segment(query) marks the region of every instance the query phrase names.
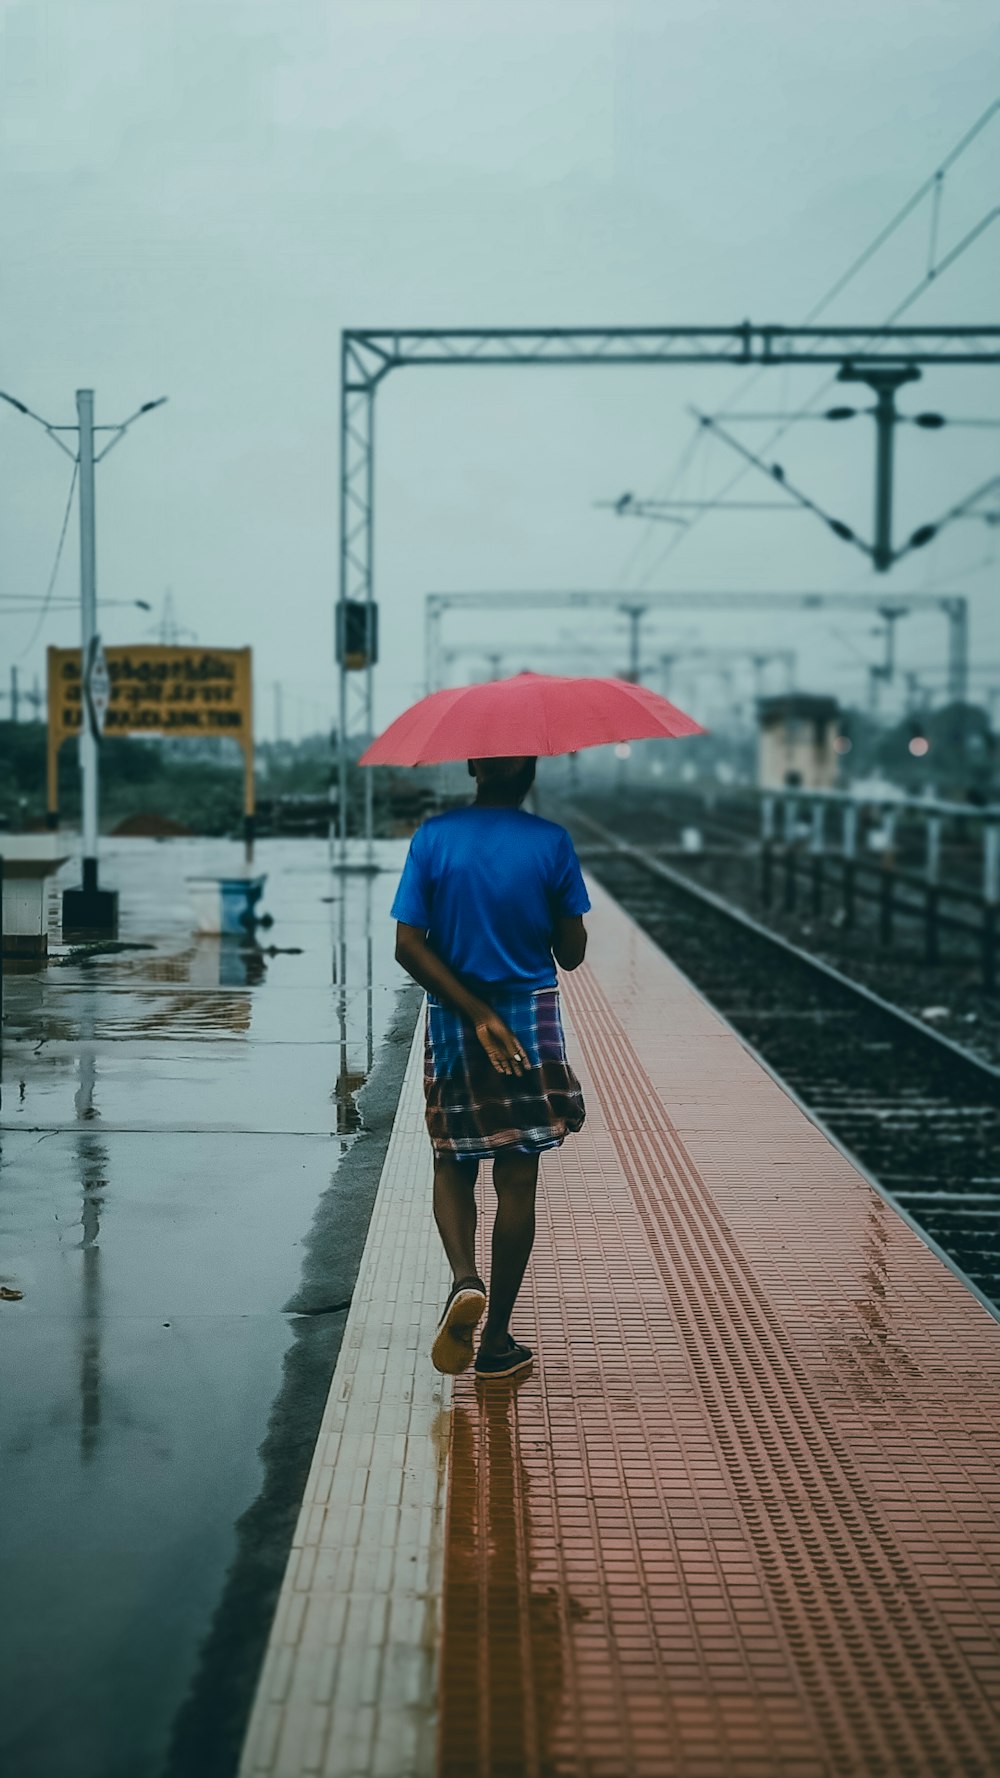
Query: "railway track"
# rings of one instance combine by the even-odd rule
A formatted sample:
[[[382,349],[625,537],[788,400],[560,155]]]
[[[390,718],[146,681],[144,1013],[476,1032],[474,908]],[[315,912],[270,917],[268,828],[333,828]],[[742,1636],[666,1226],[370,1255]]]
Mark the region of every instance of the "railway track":
[[[579,809],[567,804],[557,814],[573,833],[587,866],[863,1168],[996,1310],[1000,1309],[1000,1072],[818,959],[814,958]]]

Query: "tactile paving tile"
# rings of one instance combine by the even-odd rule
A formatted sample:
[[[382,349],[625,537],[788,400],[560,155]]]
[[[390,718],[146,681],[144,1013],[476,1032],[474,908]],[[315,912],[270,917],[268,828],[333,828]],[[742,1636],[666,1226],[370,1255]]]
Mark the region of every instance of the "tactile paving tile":
[[[431,1215],[431,1154],[423,1120],[421,1025],[415,1035],[345,1333],[317,1443],[244,1748],[239,1778],[416,1778],[433,1770],[449,1381],[432,1370],[427,1354],[449,1277]]]
[[[564,983],[572,1041],[589,1103],[585,1131],[543,1161],[538,1243],[515,1327],[539,1352],[534,1373],[515,1386],[455,1384],[446,1547],[439,1762],[442,1778],[819,1778],[823,1775],[993,1774],[1000,1769],[1000,1327],[770,1077],[684,979],[608,898],[597,891],[590,932],[593,962]]]

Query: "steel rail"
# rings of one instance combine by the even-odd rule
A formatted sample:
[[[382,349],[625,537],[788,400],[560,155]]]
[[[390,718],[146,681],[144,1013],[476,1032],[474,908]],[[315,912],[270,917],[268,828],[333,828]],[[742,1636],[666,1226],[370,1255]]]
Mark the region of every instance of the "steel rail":
[[[893,1081],[893,1057],[869,1056],[877,1071],[857,1104],[840,1105],[829,1089],[838,1071],[793,1068],[756,1018],[719,1002],[719,980],[713,984],[711,931],[702,933],[699,958],[699,910],[721,914],[733,928],[733,941],[763,939],[755,966],[750,955],[745,961],[752,975],[754,966],[767,976],[768,946],[804,968],[794,970],[808,1002],[827,981],[857,1023],[854,1041],[877,1052],[887,1047],[877,1028],[882,1024],[892,1052],[892,1026],[897,1025],[899,1046],[909,1045],[927,1060],[929,1098],[918,1101],[933,1115],[927,1130],[931,1150],[949,1180],[955,1168],[955,1150],[949,1139],[951,1101],[932,1081],[936,1066],[951,1069],[956,1089],[955,1116],[966,1099],[979,1111],[971,1128],[954,1127],[968,1153],[966,1171],[976,1169],[986,1157],[982,1144],[996,1124],[998,1071],[854,981],[780,937],[716,896],[665,867],[568,802],[564,812],[610,840],[600,853],[677,891],[678,950],[639,911],[634,914],[685,980],[714,1007],[718,1017],[757,1062],[877,1193],[959,1280],[987,1313],[1000,1322],[1000,1293],[992,1241],[983,1249],[980,1235],[970,1244],[970,1214],[993,1227],[997,1193],[950,1193],[945,1204],[927,1191],[934,1169],[923,1178],[928,1163],[907,1125],[912,1098]],[[904,1145],[897,1164],[895,1146],[888,1166],[877,1135],[884,1108],[901,1122],[895,1136]],[[629,908],[630,886],[613,882],[604,885]],[[701,961],[710,964],[707,983]],[[950,1218],[947,1230],[941,1221],[942,1213]],[[933,1119],[935,1101],[942,1120]],[[661,912],[668,917],[669,899]]]
[[[678,892],[700,903],[802,965],[906,1028],[929,1048],[946,1055],[996,1090],[1000,1088],[1000,1070],[944,1035],[930,1029],[912,1014],[845,974],[835,966],[799,947],[712,891],[695,883],[633,843],[625,840],[568,801],[564,806],[574,821],[594,830],[613,853],[631,860]]]

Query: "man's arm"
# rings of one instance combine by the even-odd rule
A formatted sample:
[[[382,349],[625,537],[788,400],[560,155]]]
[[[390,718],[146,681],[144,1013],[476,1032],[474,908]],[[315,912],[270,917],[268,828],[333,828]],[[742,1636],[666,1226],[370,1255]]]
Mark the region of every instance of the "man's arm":
[[[587,946],[587,935],[582,916],[561,915],[556,920],[552,944],[553,956],[560,967],[568,971],[576,969],[584,960]]]
[[[470,992],[427,943],[424,930],[398,921],[395,957],[419,985],[460,1012],[475,1028],[477,1037],[494,1068],[500,1073],[520,1075],[526,1072],[528,1064],[514,1035],[488,1004]]]

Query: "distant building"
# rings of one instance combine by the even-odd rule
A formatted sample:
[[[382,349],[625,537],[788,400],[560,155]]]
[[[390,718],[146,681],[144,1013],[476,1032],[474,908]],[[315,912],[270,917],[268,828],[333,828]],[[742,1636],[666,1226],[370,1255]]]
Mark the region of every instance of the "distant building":
[[[758,704],[758,785],[766,789],[792,788],[819,789],[833,788],[837,779],[838,756],[834,746],[837,733],[838,705],[834,698],[800,693],[786,693],[759,699]]]

